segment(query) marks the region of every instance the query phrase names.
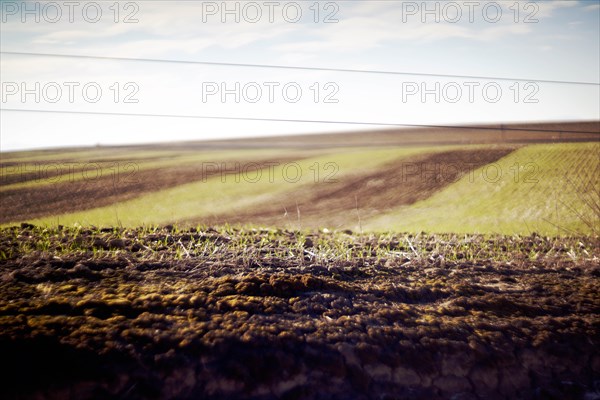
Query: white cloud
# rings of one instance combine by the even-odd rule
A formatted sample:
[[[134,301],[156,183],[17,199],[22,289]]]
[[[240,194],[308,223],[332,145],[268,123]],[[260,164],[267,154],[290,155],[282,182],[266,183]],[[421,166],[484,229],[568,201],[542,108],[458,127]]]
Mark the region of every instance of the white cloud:
[[[557,9],[575,7],[579,4],[579,1],[571,0],[552,0],[550,1],[539,1],[532,3],[538,7],[539,7],[539,10],[533,18],[544,18],[552,16]],[[532,12],[533,8],[526,11]],[[524,3],[525,4],[529,3],[526,0]],[[521,7],[526,7],[525,5]]]
[[[524,35],[530,33],[533,29],[530,25],[518,24],[509,24],[511,25],[496,26],[489,28],[485,29],[477,34],[473,32],[474,36],[471,38],[484,41],[490,41],[497,40],[509,35]]]

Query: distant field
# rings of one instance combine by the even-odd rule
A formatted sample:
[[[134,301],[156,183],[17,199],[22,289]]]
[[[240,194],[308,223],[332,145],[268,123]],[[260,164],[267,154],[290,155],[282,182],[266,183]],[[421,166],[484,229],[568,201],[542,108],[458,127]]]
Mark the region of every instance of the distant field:
[[[26,221],[37,225],[130,226],[177,224],[181,226],[216,225],[226,224],[310,229],[317,228],[386,231],[527,234],[534,232],[553,235],[598,232],[598,205],[600,201],[598,123],[565,124],[509,125],[497,130],[486,127],[463,130],[453,129],[445,131],[438,129],[375,132],[197,143],[38,151],[2,154],[0,164],[0,224],[5,226]],[[549,132],[532,132],[533,128]]]
[[[368,229],[390,229],[404,231],[420,230],[463,233],[474,232],[491,232],[504,234],[542,232],[546,234],[589,233],[594,228],[598,234],[600,226],[596,207],[600,204],[600,143],[583,143],[579,144],[544,144],[527,146],[519,149],[495,163],[476,169],[458,181],[424,200],[392,211],[369,222]]]

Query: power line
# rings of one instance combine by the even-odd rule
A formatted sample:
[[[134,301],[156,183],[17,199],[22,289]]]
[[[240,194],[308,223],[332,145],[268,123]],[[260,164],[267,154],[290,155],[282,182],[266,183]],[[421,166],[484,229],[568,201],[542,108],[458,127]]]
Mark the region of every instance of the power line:
[[[508,131],[551,132],[594,134],[600,134],[600,132],[569,130],[522,128],[474,126],[442,125],[416,124],[394,123],[363,121],[343,121],[321,120],[288,119],[270,118],[248,117],[233,117],[206,115],[188,115],[166,114],[136,113],[108,112],[86,111],[49,110],[1,108],[0,111],[57,114],[91,115],[106,116],[139,117],[170,118],[195,119],[229,120],[238,121],[282,122],[301,123],[336,124],[345,125],[380,126],[385,126],[421,128],[465,129],[473,130]]]
[[[600,83],[580,81],[551,80],[505,77],[478,76],[472,75],[437,74],[399,71],[371,70],[366,70],[335,68],[296,66],[261,64],[238,63],[216,62],[185,60],[141,58],[117,57],[103,56],[81,55],[46,53],[22,52],[0,51],[0,54],[26,56],[34,56],[60,58],[67,58],[137,62],[167,63],[195,65],[218,66],[252,68],[280,69],[333,72],[350,73],[358,73],[388,75],[405,76],[419,76],[443,78],[475,79],[482,80],[505,81],[523,81],[543,83],[580,85],[593,86],[600,86]]]

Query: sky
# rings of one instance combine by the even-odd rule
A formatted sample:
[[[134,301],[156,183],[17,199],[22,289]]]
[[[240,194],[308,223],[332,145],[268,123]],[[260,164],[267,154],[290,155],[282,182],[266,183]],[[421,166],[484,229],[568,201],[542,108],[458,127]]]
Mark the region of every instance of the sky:
[[[345,131],[407,125],[447,125],[507,122],[600,119],[600,1],[314,1],[26,1],[0,1],[0,72],[1,78],[0,151],[71,146],[104,145]],[[256,65],[280,66],[301,68],[264,68]]]

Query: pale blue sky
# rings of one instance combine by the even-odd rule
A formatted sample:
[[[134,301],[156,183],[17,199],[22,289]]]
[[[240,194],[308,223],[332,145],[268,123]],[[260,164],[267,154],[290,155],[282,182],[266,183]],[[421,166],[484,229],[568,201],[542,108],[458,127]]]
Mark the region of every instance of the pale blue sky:
[[[33,14],[23,14],[23,2],[2,1],[1,51],[302,66],[592,82],[600,82],[599,1],[480,1],[470,9],[467,2],[426,2],[434,14],[423,15],[422,2],[392,1],[278,1],[271,24],[265,2],[227,1],[232,8],[239,3],[240,21],[235,23],[231,14],[223,24],[221,2],[181,1],[154,1],[120,2],[116,24],[114,1],[80,2],[70,23],[67,6],[61,1],[56,2],[63,15],[56,23],[56,9],[47,2],[26,2]],[[526,81],[504,81],[245,68],[84,59],[63,59],[2,54],[0,65],[2,76],[2,108],[154,114],[170,114],[422,124],[449,124],[493,122],[600,119],[599,86],[539,83],[528,86]],[[25,113],[1,111],[1,151],[44,147],[202,139],[310,132],[356,130],[357,126],[342,125]],[[263,91],[263,97],[254,104],[243,98],[237,104],[231,94],[222,102],[218,93],[203,101],[202,90],[212,83],[234,89],[236,81],[241,87],[255,81]],[[22,82],[29,89],[39,83],[41,92],[52,81],[64,91],[55,104],[47,100],[56,94],[51,84],[36,103],[34,94],[21,98]],[[79,88],[90,83],[101,88],[102,95],[96,104],[85,100]],[[288,83],[301,88],[302,95],[297,103],[288,102],[279,89]],[[133,89],[127,83],[135,84],[137,104],[123,103],[123,97]],[[487,84],[487,89],[503,91],[493,104],[481,89]],[[266,81],[277,84],[273,103],[268,100]],[[434,93],[422,98],[421,88],[435,89],[438,84],[440,97],[437,102]],[[75,82],[74,102],[70,102],[64,82]],[[332,93],[338,103],[324,103],[325,94]],[[324,23],[325,16],[332,13],[338,23]],[[297,22],[290,22],[299,7],[303,17]],[[102,8],[102,17],[94,24],[96,6]],[[124,24],[123,19],[129,14],[139,22]],[[256,8],[262,12],[262,18],[253,24]],[[496,18],[496,5],[501,4],[502,16]],[[468,100],[469,87],[473,87],[473,101]],[[417,88],[418,92],[407,96],[406,91]],[[113,99],[118,86],[119,102]],[[533,22],[523,22],[529,14]],[[313,102],[318,87],[318,103]]]

